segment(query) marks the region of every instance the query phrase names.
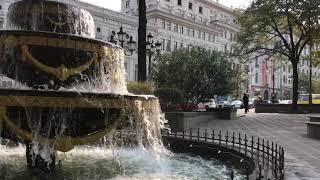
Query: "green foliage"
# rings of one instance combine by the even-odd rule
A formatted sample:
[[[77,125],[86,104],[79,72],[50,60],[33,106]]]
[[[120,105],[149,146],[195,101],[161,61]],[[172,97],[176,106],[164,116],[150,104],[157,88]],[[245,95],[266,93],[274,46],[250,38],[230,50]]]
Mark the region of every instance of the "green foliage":
[[[176,104],[181,103],[183,100],[183,95],[181,91],[179,89],[175,88],[160,88],[155,90],[155,96],[157,96],[161,102],[167,103],[171,103]]]
[[[128,82],[127,87],[129,92],[133,94],[140,95],[153,95],[154,88],[153,87],[151,83],[149,82]]]
[[[175,88],[160,88],[155,90],[155,96],[158,97],[161,105],[161,109],[164,111],[168,112],[169,111],[175,111],[176,109],[176,105],[183,102],[183,95],[181,91],[179,89]]]
[[[233,79],[235,76],[235,72],[231,68],[231,64],[222,53],[214,51],[211,53],[198,48],[192,48],[191,50],[183,49],[167,54],[162,55],[159,61],[155,64],[154,71],[154,79],[157,87],[170,87],[179,89],[182,93],[185,101],[199,102],[202,98],[213,98],[214,95],[226,95],[232,92],[235,86],[235,83]]]
[[[309,75],[303,74],[299,76],[299,89],[300,93],[307,94],[305,93],[309,93],[310,85],[310,79]],[[312,89],[311,93],[316,94],[320,94],[320,79],[313,78],[312,81]]]

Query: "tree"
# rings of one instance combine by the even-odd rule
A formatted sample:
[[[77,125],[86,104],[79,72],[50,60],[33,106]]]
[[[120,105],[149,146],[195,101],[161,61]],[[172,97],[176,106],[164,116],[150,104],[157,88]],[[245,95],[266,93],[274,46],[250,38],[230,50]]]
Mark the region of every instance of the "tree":
[[[154,79],[157,87],[164,87],[177,88],[182,92],[185,102],[190,102],[198,104],[203,98],[213,98],[214,95],[225,95],[230,94],[235,87],[235,80],[234,82],[235,73],[231,68],[231,64],[222,53],[213,51],[212,53],[198,48],[192,48],[191,50],[185,49],[181,49],[168,54],[162,55],[154,67]]]
[[[146,81],[146,30],[147,26],[146,9],[146,4],[145,0],[136,0],[138,1],[139,17],[138,37],[138,81]]]
[[[298,65],[302,52],[308,43],[312,42],[312,38],[319,32],[318,22],[320,14],[320,1],[316,0],[301,1],[299,0],[254,0],[248,9],[247,9],[239,15],[239,21],[241,25],[241,30],[238,39],[239,45],[237,53],[241,56],[251,54],[258,54],[263,55],[269,53],[277,54],[278,53],[286,57],[291,62],[293,70],[293,97],[292,110],[294,113],[297,109],[298,91]]]

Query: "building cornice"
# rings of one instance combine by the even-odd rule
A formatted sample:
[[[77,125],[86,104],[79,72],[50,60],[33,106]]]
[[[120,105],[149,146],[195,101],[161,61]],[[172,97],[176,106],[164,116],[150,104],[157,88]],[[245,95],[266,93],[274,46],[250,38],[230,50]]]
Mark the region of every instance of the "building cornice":
[[[162,18],[164,19],[173,21],[191,28],[203,30],[213,33],[218,34],[220,33],[219,29],[217,29],[214,27],[209,27],[204,24],[201,24],[197,22],[184,18],[182,18],[177,15],[168,13],[164,11],[159,10],[157,9],[158,10],[153,10],[147,13],[147,17],[150,18]]]

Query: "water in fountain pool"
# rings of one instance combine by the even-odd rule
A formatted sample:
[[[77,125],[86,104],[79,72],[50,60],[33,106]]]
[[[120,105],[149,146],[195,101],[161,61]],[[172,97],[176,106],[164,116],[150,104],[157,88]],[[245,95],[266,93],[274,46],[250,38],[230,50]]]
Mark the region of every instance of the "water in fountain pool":
[[[184,154],[173,154],[167,151],[160,153],[154,153],[143,148],[125,149],[127,148],[118,148],[108,149],[100,147],[78,147],[67,153],[59,153],[59,160],[61,160],[61,164],[57,166],[56,171],[52,174],[45,174],[38,171],[28,169],[25,163],[24,147],[22,145],[18,147],[12,148],[0,146],[0,179],[14,180],[27,179],[39,180],[46,179],[52,179],[57,180],[62,179],[69,180],[78,179],[76,180],[100,179],[98,180],[107,179],[179,179],[229,179],[231,170],[217,160],[208,160]],[[236,180],[242,178],[236,173]]]

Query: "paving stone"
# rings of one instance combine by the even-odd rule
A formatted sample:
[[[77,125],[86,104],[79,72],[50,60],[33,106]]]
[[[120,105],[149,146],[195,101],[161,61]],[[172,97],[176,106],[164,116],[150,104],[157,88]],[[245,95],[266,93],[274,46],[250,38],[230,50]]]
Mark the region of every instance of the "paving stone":
[[[252,110],[246,115],[241,109],[238,113],[238,118],[234,120],[214,120],[199,124],[195,128],[210,128],[218,130],[240,133],[245,133],[250,136],[254,136],[262,138],[266,140],[272,141],[284,147],[286,156],[285,159],[286,179],[295,180],[295,179],[308,180],[320,180],[320,140],[312,139],[307,137],[307,129],[304,123],[305,121],[309,121],[309,117],[307,115],[295,114],[255,114]]]

